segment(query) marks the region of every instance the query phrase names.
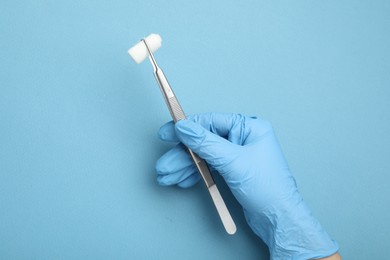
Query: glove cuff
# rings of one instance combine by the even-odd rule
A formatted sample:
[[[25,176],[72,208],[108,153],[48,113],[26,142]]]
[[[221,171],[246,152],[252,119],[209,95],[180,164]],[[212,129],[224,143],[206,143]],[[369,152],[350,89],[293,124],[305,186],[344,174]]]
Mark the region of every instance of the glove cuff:
[[[245,211],[245,215],[249,224],[254,231],[269,247],[271,259],[306,259],[321,258],[329,256],[337,252],[339,248],[336,242],[330,238],[330,237],[322,227],[316,218],[314,217],[304,201],[300,197],[295,203],[291,203],[282,210],[278,209],[269,210],[265,212],[253,214]]]

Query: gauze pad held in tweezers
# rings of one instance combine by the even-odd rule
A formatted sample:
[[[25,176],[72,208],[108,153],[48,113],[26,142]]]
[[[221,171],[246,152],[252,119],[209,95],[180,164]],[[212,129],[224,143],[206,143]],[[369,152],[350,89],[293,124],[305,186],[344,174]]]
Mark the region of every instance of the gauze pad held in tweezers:
[[[129,54],[136,63],[139,64],[149,56],[148,50],[145,48],[145,44],[141,41],[139,43],[135,45],[131,48],[128,51]],[[159,34],[151,34],[150,35],[143,39],[146,41],[151,52],[155,52],[157,50],[161,47],[162,40]]]

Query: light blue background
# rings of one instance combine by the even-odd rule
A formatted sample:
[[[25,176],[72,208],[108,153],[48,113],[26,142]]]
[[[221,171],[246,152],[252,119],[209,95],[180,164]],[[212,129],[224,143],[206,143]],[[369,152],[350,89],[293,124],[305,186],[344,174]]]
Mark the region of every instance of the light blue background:
[[[154,162],[171,146],[158,141],[156,134],[160,125],[170,119],[148,63],[136,65],[127,54],[127,49],[151,32],[162,34],[164,46],[155,54],[188,114],[209,111],[237,112],[265,117],[272,122],[302,194],[316,216],[339,245],[344,259],[387,259],[389,246],[390,150],[390,1],[200,1],[49,1],[29,1],[1,0],[0,9],[0,259],[268,259],[267,248],[251,231],[245,222],[241,209],[220,178],[216,177],[228,205],[238,225],[236,236],[229,236],[224,232],[203,184],[188,190],[171,187],[160,187],[155,182]]]

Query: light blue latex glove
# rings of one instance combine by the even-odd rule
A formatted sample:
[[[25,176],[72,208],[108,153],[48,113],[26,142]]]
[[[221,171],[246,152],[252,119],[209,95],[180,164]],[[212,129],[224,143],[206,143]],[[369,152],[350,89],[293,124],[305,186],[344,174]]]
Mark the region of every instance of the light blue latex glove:
[[[306,259],[326,257],[336,253],[338,249],[337,244],[332,240],[313,216],[299,193],[294,179],[289,170],[288,166],[269,122],[255,117],[249,117],[237,114],[209,113],[191,116],[187,119],[176,123],[170,122],[161,127],[159,131],[159,136],[163,141],[181,142],[191,149],[201,157],[222,176],[238,201],[242,205],[247,222],[252,229],[269,247],[271,259]],[[162,185],[176,185],[186,188],[195,184],[201,179],[190,157],[182,144],[178,144],[159,159],[156,164],[157,178],[158,183]]]

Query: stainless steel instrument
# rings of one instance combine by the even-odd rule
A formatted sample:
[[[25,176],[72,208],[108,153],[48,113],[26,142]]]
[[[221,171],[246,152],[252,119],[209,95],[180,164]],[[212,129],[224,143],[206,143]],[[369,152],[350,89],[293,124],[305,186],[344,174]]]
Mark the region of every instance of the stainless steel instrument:
[[[189,153],[193,160],[203,180],[207,187],[216,208],[227,233],[233,235],[236,231],[236,226],[212,177],[209,169],[206,162],[191,150],[187,148]],[[165,101],[167,105],[174,122],[176,123],[178,121],[186,118],[185,114],[178,101],[175,95],[162,70],[158,65],[150,49],[146,40],[142,38],[142,40],[146,47],[149,55],[149,59],[153,67],[154,71],[154,75],[159,86]]]

